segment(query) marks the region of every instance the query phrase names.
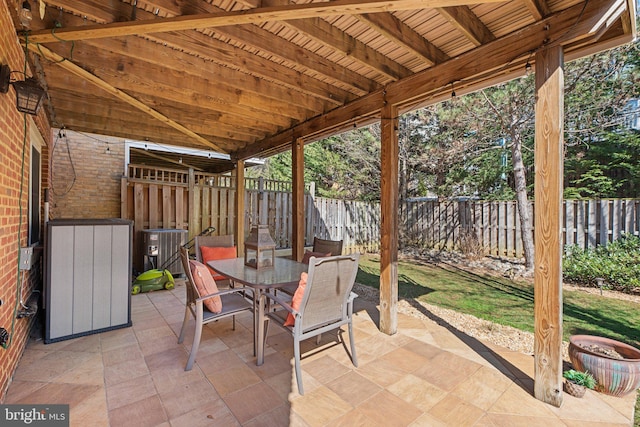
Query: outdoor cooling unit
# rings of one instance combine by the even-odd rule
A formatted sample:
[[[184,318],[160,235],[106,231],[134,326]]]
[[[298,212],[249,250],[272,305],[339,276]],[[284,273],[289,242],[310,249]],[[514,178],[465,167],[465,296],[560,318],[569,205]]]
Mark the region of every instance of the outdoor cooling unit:
[[[142,230],[143,236],[143,263],[145,271],[152,269],[167,269],[173,275],[178,275],[183,273],[183,271],[179,255],[179,247],[187,242],[188,234],[188,230],[168,229],[150,229],[148,230]]]

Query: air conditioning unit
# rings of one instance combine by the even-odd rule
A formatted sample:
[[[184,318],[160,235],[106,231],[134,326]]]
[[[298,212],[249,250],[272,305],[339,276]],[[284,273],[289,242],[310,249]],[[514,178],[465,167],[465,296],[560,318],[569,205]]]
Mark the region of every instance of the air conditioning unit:
[[[172,275],[184,274],[179,254],[179,248],[187,242],[188,234],[188,230],[168,229],[151,229],[147,230],[142,230],[143,238],[143,263],[145,271],[152,269],[168,269]]]

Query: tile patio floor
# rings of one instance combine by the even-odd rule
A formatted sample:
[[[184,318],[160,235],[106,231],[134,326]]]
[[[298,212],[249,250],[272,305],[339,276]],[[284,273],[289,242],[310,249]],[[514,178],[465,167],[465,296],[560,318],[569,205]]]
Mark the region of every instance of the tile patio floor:
[[[185,338],[185,345],[177,345],[177,339],[183,316],[184,287],[179,283],[176,289],[132,296],[132,327],[46,345],[36,339],[30,342],[18,367],[4,403],[70,403],[71,426],[189,426],[510,426],[630,426],[633,422],[634,396],[616,398],[589,391],[581,400],[565,394],[561,409],[545,404],[533,398],[533,357],[480,342],[428,319],[399,315],[399,332],[392,337],[379,333],[377,307],[360,298],[356,299],[355,330],[359,367],[354,367],[336,336],[323,335],[322,351],[316,351],[315,339],[309,340],[303,351],[304,396],[298,395],[292,364],[292,339],[277,326],[271,328],[264,366],[257,367],[252,352],[251,315],[241,316],[235,331],[231,331],[231,320],[224,320],[206,327],[193,371],[184,372],[191,336]]]

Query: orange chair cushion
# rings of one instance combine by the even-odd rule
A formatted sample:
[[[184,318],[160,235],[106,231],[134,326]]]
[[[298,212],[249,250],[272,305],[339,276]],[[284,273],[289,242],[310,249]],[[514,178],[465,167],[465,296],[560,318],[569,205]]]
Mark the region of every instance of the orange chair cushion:
[[[228,247],[214,247],[200,246],[203,262],[205,265],[209,261],[216,260],[237,258],[237,251],[236,246]],[[224,280],[227,278],[220,275],[209,267],[210,271],[213,276],[214,280]]]
[[[218,289],[216,283],[209,270],[204,264],[194,260],[189,260],[189,263],[194,283],[201,297],[212,294],[217,293]],[[220,313],[222,310],[222,301],[220,296],[214,296],[216,297],[209,298],[203,301],[206,308],[213,313]]]
[[[299,310],[307,283],[308,274],[306,272],[302,272],[299,284],[293,296],[291,303],[292,308],[297,311]],[[287,318],[284,323],[284,326],[293,326],[295,323],[295,317],[289,312]]]
[[[303,256],[302,263],[307,264],[309,264],[310,258],[313,257],[319,258],[323,257],[327,257],[331,256],[331,253],[313,252],[306,250]]]

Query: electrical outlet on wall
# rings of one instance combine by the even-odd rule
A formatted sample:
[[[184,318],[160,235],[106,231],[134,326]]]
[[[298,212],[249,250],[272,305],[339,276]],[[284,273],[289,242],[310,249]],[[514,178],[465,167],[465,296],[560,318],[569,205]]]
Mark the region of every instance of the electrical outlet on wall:
[[[33,247],[26,247],[20,249],[20,269],[23,270],[30,270],[32,265],[33,257]]]

